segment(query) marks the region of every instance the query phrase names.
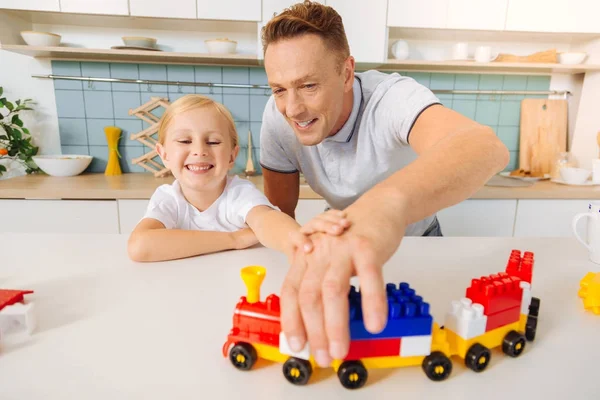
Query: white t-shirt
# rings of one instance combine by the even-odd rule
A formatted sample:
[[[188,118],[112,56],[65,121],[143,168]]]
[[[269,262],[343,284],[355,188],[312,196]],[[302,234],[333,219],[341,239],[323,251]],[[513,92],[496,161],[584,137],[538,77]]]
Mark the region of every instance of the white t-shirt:
[[[228,176],[226,186],[220,197],[205,211],[201,212],[185,199],[178,181],[158,187],[150,200],[144,218],[152,218],[162,222],[167,229],[199,230],[229,232],[235,231],[246,227],[246,216],[251,209],[260,205],[265,205],[274,209],[280,210],[271,204],[261,191],[256,188],[253,183],[235,176]]]

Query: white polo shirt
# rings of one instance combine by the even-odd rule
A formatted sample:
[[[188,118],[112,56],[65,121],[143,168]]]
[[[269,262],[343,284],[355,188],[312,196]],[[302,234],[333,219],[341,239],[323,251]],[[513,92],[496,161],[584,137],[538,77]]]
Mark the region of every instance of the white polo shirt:
[[[200,230],[226,232],[232,232],[246,227],[246,217],[249,211],[256,206],[263,205],[276,209],[268,200],[261,191],[256,188],[250,181],[234,176],[228,176],[225,189],[219,198],[207,209],[201,212],[185,199],[178,181],[176,180],[171,184],[165,184],[158,187],[150,199],[147,209],[143,218],[152,218],[162,222],[167,229]]]
[[[313,146],[304,146],[297,139],[292,128],[277,109],[272,95],[265,108],[261,130],[260,163],[263,168],[282,173],[302,172],[309,186],[326,200],[333,209],[345,209],[371,188],[413,161],[417,156],[409,145],[409,135],[412,127],[419,115],[429,106],[440,103],[439,99],[427,88],[411,78],[394,73],[387,74],[376,71],[355,73],[353,108],[349,119],[338,133]],[[406,236],[421,236],[431,224],[435,215],[407,226]]]

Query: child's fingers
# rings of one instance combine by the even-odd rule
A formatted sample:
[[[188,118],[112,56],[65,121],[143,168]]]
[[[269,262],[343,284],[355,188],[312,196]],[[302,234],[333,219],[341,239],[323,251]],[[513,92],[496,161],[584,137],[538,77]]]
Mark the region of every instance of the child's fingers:
[[[303,249],[305,253],[309,253],[312,249],[312,241],[304,234],[299,231],[294,231],[289,234],[290,240],[293,246],[298,249]]]
[[[350,226],[350,221],[346,217],[345,211],[334,210],[330,210],[320,215],[316,218],[320,218],[339,225],[345,228]]]
[[[332,222],[326,219],[319,216],[312,220],[300,229],[300,233],[305,235],[309,235],[318,232],[331,234],[335,235],[339,234],[343,232],[344,228],[335,222]]]

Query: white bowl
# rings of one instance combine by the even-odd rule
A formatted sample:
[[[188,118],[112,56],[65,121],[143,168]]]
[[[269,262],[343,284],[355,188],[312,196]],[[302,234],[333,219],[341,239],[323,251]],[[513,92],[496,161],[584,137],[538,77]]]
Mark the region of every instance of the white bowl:
[[[44,46],[55,47],[60,45],[61,40],[61,36],[53,33],[46,32],[26,31],[22,31],[21,36],[26,43],[31,46]]]
[[[219,39],[205,40],[205,44],[209,53],[220,54],[236,53],[237,41],[232,41],[226,38],[221,38]]]
[[[581,168],[568,167],[564,167],[560,169],[560,174],[562,178],[566,183],[575,184],[582,184],[588,180],[591,174],[591,171]]]
[[[78,175],[86,169],[92,161],[93,157],[88,155],[41,155],[32,157],[33,161],[37,164],[40,169],[49,175],[58,177],[73,176]]]
[[[580,64],[583,62],[587,55],[587,53],[579,52],[566,52],[564,53],[558,53],[558,62],[561,64],[567,64],[569,65]]]
[[[125,36],[127,37],[122,37],[123,42],[126,46],[143,47],[147,47],[154,48],[156,44],[157,40],[155,38],[143,37]]]

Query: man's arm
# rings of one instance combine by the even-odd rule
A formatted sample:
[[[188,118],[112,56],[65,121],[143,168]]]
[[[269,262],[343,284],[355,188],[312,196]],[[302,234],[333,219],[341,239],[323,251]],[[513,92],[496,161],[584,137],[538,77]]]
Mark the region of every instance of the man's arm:
[[[289,173],[282,173],[273,171],[263,167],[264,192],[269,201],[283,212],[295,219],[295,210],[298,202],[299,194],[299,172]]]

